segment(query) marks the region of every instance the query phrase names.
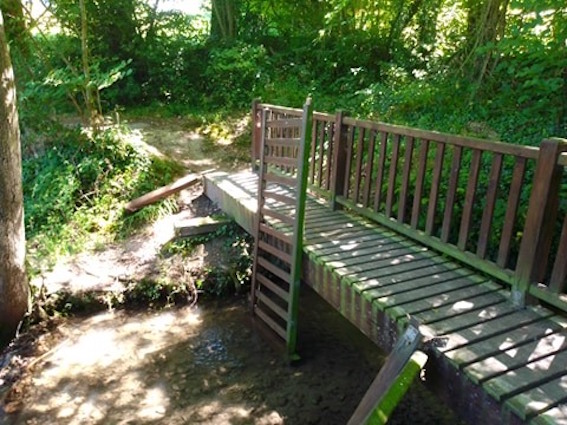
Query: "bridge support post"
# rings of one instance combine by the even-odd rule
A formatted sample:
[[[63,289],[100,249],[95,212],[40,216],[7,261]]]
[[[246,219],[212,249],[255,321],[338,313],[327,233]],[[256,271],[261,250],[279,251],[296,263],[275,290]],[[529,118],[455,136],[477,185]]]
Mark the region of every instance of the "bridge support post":
[[[253,100],[251,108],[251,124],[252,132],[251,155],[251,159],[252,171],[256,171],[258,169],[259,165],[261,142],[261,136],[262,112],[260,106],[260,99],[257,98]]]
[[[516,306],[521,308],[525,306],[529,298],[530,285],[543,280],[548,259],[550,252],[553,233],[559,205],[559,196],[562,168],[558,163],[558,159],[561,153],[567,149],[566,143],[558,139],[547,139],[542,142],[537,161],[526,219],[512,291],[512,301]]]

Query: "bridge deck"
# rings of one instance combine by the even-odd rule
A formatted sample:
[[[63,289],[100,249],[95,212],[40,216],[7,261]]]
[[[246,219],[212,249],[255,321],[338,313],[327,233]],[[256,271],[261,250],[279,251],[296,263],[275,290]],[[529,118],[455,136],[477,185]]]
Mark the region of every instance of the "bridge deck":
[[[325,204],[309,198],[306,211],[303,280],[381,347],[389,351],[411,314],[420,322],[422,333],[428,335],[427,349],[432,359],[428,367],[427,381],[452,407],[472,423],[502,423],[567,424],[567,320],[540,306],[517,311],[508,301],[508,293],[499,285],[471,269],[376,224],[341,211],[332,211]],[[212,173],[205,177],[205,193],[236,220],[246,231],[252,232],[257,201],[257,176],[250,171],[236,174]]]

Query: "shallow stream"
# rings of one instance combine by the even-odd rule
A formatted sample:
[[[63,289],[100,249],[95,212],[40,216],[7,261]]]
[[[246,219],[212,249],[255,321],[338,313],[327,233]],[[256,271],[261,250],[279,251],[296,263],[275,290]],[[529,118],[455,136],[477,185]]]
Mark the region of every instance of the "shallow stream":
[[[324,424],[345,424],[378,371],[384,359],[375,346],[313,292],[305,289],[301,295],[299,349],[302,359],[295,367],[287,365],[280,354],[268,345],[251,321],[245,300],[201,304],[197,307],[138,313],[124,312],[105,313],[85,319],[73,319],[61,327],[62,340],[34,371],[18,412],[4,418],[8,424]],[[391,419],[392,424],[454,424],[458,421],[418,384],[414,385]]]

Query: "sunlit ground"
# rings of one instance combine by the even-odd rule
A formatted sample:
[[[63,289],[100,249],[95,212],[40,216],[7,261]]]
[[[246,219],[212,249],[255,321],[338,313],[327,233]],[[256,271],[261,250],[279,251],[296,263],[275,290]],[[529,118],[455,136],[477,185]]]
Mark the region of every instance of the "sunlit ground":
[[[277,411],[267,409],[260,401],[254,405],[237,395],[246,391],[247,383],[231,382],[229,371],[246,360],[237,352],[230,352],[223,342],[232,338],[234,330],[230,325],[223,329],[217,328],[213,317],[209,316],[207,326],[203,326],[203,313],[194,307],[177,310],[129,315],[122,312],[111,312],[100,314],[85,320],[73,320],[65,324],[61,332],[66,336],[43,361],[32,380],[25,406],[16,423],[43,424],[147,423],[157,421],[161,423],[250,423],[260,424],[281,423],[282,419]],[[219,326],[227,325],[229,310],[218,310]],[[244,337],[250,336],[250,332],[244,332]]]

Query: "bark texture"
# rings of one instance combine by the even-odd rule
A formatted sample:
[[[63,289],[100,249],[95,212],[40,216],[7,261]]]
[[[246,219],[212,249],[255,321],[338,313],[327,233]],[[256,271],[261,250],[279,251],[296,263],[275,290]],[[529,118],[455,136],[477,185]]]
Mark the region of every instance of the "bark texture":
[[[16,92],[13,72],[4,27],[3,18],[0,10],[0,347],[9,342],[14,335],[19,324],[28,309],[29,290],[25,270],[25,239],[23,215],[23,201],[21,171],[21,157],[19,125],[16,104]]]

